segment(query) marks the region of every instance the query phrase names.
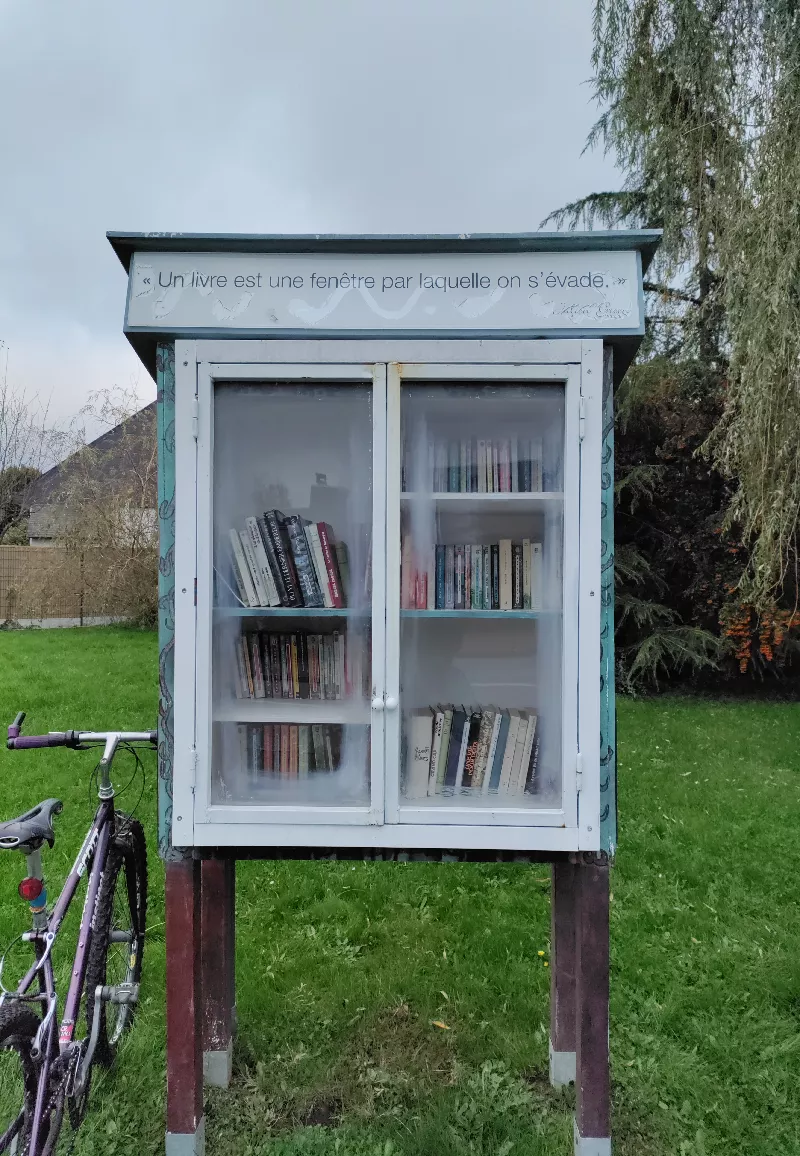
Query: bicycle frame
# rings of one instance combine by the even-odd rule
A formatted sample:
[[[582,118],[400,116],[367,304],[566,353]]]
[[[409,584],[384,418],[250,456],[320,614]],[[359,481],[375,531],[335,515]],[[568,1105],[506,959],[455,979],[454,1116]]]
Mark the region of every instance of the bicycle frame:
[[[73,1081],[72,1092],[81,1091],[91,1063],[96,1029],[83,1054],[74,1037],[91,946],[96,903],[114,829],[114,791],[110,778],[110,767],[120,742],[153,743],[155,732],[70,733],[70,741],[79,749],[92,744],[104,744],[104,751],[100,763],[99,806],[68,876],[48,917],[45,891],[39,908],[32,906],[34,927],[21,938],[33,945],[35,960],[14,992],[0,994],[0,1004],[11,999],[42,1002],[44,1013],[32,1047],[32,1058],[39,1063],[36,1098],[30,1133],[29,1156],[39,1156],[47,1137],[45,1130],[52,1067],[56,1059],[78,1050],[74,1068],[67,1076]],[[61,1020],[56,1024],[57,994],[51,955],[54,943],[84,875],[88,870],[87,891],[80,923],[78,942]],[[18,724],[9,729],[9,738],[18,749],[67,744],[53,742],[56,735],[20,738]],[[36,850],[27,856],[29,875],[42,879],[41,850]],[[38,981],[38,995],[28,995],[33,983]],[[94,992],[86,992],[87,1001],[96,997]],[[93,1022],[95,1030],[100,1018],[95,1014]]]

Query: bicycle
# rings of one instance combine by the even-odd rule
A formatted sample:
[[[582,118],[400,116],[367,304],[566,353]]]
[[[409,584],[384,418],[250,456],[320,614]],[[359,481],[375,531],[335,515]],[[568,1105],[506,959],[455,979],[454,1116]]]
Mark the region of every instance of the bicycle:
[[[74,1133],[86,1112],[93,1063],[110,1066],[123,1033],[130,1027],[138,1000],[146,922],[147,868],[144,833],[140,822],[116,808],[110,768],[120,748],[135,754],[135,773],[143,769],[137,747],[156,747],[158,732],[60,732],[22,737],[21,732],[26,712],[20,712],[8,729],[7,747],[13,750],[63,747],[82,751],[102,744],[103,754],[95,769],[99,806],[62,890],[49,911],[42,869],[42,845],[54,846],[53,818],[64,808],[60,799],[48,799],[16,818],[0,824],[0,850],[16,850],[26,854],[27,874],[18,887],[19,896],[29,902],[33,926],[16,940],[32,945],[34,960],[15,989],[7,990],[1,979],[9,948],[0,957],[0,1053],[14,1053],[20,1066],[12,1059],[14,1071],[21,1081],[22,1106],[0,1136],[0,1152],[14,1156],[56,1156],[66,1109]],[[52,950],[64,920],[86,874],[86,893],[69,985],[60,1022]],[[80,1007],[84,1002],[86,1034],[78,1039]]]

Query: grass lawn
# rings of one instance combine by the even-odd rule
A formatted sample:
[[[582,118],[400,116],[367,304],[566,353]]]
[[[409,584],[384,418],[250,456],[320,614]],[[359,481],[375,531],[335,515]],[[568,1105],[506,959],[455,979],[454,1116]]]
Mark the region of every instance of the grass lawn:
[[[241,863],[237,898],[239,1031],[233,1088],[207,1097],[208,1156],[567,1156],[572,1150],[571,1093],[551,1091],[547,1083],[549,911],[549,870],[543,867],[454,865]],[[798,849],[800,706],[766,703],[726,703],[675,698],[619,704],[621,846],[612,878],[612,1043],[616,1156],[706,1156],[715,1153],[779,1156],[800,1151],[800,853]],[[26,708],[26,730],[153,725],[156,713],[156,642],[154,637],[109,628],[0,634],[0,722]],[[155,854],[155,769],[150,755],[150,777],[140,809],[152,837],[150,913],[141,1016],[112,1073],[95,1081],[89,1114],[74,1147],[75,1156],[135,1156],[160,1152],[164,1133],[163,874]],[[64,751],[11,753],[0,750],[0,814],[8,818],[52,794],[65,799],[55,850],[45,858],[51,889],[63,878],[90,818],[89,780],[93,756]],[[27,910],[15,893],[23,862],[9,853],[0,857],[0,943],[6,944],[24,928]]]

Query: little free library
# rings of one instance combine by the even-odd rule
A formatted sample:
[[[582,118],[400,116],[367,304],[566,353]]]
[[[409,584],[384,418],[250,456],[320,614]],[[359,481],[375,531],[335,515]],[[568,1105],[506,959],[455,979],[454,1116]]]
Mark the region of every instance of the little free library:
[[[167,875],[168,1156],[200,1156],[204,1150],[203,1083],[228,1084],[234,1019],[234,874],[236,859],[320,856],[451,861],[474,859],[553,863],[550,1080],[576,1084],[575,1154],[605,1156],[611,1151],[608,1045],[608,867],[616,845],[613,616],[613,392],[644,336],[642,278],[659,242],[658,232],[612,232],[452,236],[319,236],[108,234],[129,278],[124,331],[158,385],[160,588],[159,844]]]

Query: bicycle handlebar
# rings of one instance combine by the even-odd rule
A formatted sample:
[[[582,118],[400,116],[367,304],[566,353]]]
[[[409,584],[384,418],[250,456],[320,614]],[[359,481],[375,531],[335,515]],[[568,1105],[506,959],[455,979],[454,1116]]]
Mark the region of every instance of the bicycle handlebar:
[[[89,745],[105,743],[113,734],[122,742],[148,743],[155,746],[158,738],[157,731],[141,732],[80,732],[73,730],[62,732],[52,732],[45,735],[21,736],[22,723],[25,717],[25,712],[19,712],[14,721],[8,728],[7,748],[13,750],[65,747],[73,749],[84,749]]]

